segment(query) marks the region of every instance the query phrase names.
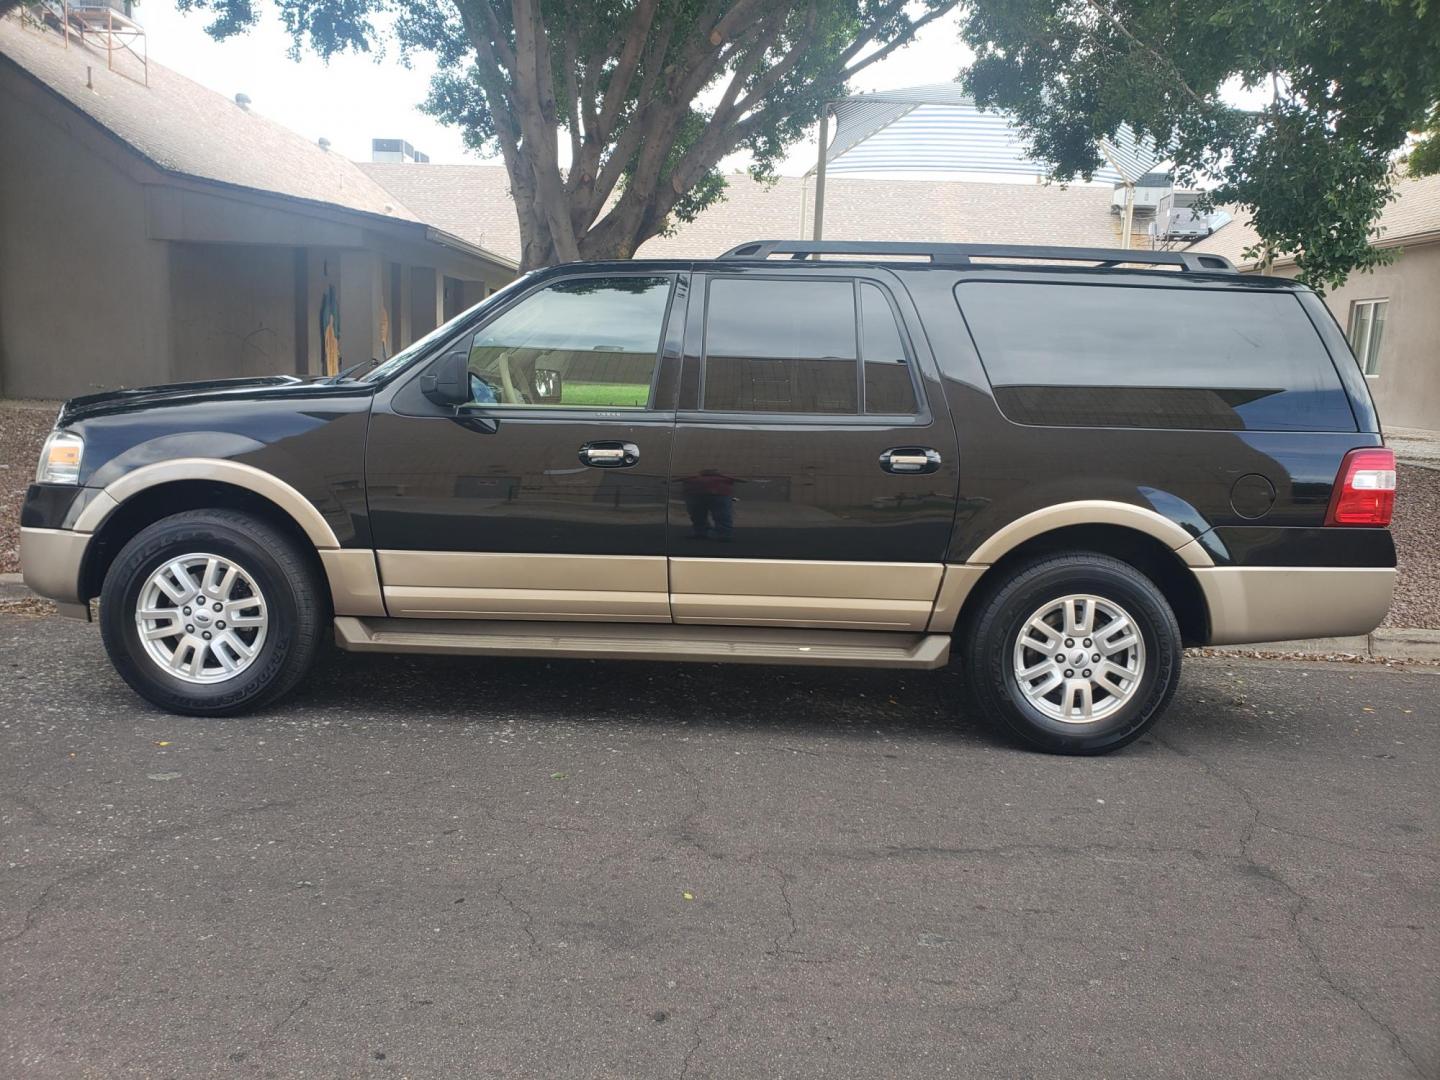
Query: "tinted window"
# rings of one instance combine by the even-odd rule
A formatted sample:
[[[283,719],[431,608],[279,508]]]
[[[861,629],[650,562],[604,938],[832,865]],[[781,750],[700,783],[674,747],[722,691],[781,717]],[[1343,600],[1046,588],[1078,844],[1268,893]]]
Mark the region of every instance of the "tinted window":
[[[957,287],[957,296],[1000,405],[1009,417],[1028,424],[1293,430],[1355,430],[1355,422],[1335,368],[1316,331],[1293,293],[998,282],[966,282]]]
[[[475,403],[539,407],[645,407],[649,401],[671,285],[669,276],[585,278],[557,282],[531,295],[478,331],[469,342],[469,365],[472,399]]]
[[[907,414],[916,412],[916,399],[909,363],[895,315],[885,294],[874,284],[862,284],[860,288],[861,302],[861,335],[864,370],[865,409],[867,413]]]
[[[706,316],[703,409],[720,411],[807,413],[858,413],[858,389],[854,284],[849,281],[746,279],[719,279],[710,281]]]

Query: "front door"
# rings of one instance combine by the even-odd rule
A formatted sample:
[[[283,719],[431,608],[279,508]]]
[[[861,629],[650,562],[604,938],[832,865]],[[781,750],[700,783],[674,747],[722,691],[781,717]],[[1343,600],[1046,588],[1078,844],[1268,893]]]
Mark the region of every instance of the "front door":
[[[899,630],[925,629],[939,589],[958,487],[956,439],[933,364],[908,297],[892,274],[817,267],[811,269],[714,271],[693,278],[671,479],[669,518],[672,608],[676,622]]]
[[[666,563],[666,486],[674,423],[675,370],[683,337],[684,274],[653,272],[551,275],[448,345],[467,354],[471,403],[458,409],[431,404],[422,391],[423,366],[377,397],[368,436],[366,469],[369,509],[386,606],[391,616],[669,622]]]

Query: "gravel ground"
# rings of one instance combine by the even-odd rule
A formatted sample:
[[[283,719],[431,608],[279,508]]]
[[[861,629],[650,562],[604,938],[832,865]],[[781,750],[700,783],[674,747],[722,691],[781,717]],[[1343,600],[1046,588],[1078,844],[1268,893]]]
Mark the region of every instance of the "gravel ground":
[[[19,572],[18,546],[19,514],[26,489],[32,480],[41,445],[52,426],[59,404],[6,401],[0,403],[0,573]]]
[[[1440,531],[1434,524],[1440,520],[1440,470],[1401,464],[1398,469],[1400,494],[1393,528],[1399,552],[1400,573],[1396,594],[1386,626],[1408,628],[1440,629]],[[0,402],[0,573],[18,572],[18,517],[25,490],[30,482],[41,445],[59,407],[52,402]]]
[[[1399,557],[1399,570],[1396,593],[1385,626],[1404,628],[1440,629],[1440,520],[1440,470],[1402,464],[1398,466],[1398,493],[1395,516],[1392,526]]]

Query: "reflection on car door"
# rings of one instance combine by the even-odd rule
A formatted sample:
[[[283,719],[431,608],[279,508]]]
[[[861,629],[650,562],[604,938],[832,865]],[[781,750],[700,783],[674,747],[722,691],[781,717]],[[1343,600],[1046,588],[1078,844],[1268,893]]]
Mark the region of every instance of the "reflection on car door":
[[[908,297],[888,278],[819,267],[768,274],[760,269],[695,275],[668,499],[672,605],[676,622],[900,630],[925,629],[939,589],[957,492],[956,440],[932,361],[919,335],[907,334]]]
[[[387,609],[392,616],[669,622],[665,553],[666,485],[674,422],[674,396],[687,290],[683,274],[651,272],[574,275],[547,279],[450,346],[467,352],[472,402],[450,415],[425,400],[418,375],[377,401],[371,421],[366,462],[369,508]]]

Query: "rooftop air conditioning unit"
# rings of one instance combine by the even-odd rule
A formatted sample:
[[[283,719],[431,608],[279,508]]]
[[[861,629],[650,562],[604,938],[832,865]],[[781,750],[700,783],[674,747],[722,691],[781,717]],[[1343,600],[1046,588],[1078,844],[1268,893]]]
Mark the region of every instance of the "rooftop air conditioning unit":
[[[1219,215],[1228,221],[1228,215],[1204,214],[1197,212],[1194,208],[1200,197],[1200,192],[1171,190],[1157,207],[1158,232],[1161,238],[1168,240],[1198,240],[1208,236],[1224,222],[1216,220]]]

